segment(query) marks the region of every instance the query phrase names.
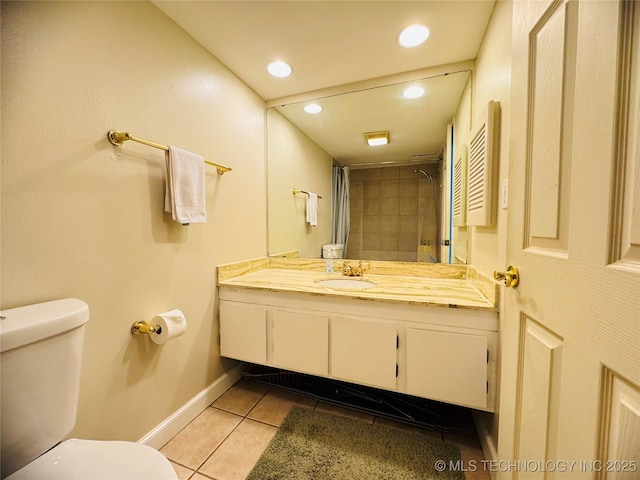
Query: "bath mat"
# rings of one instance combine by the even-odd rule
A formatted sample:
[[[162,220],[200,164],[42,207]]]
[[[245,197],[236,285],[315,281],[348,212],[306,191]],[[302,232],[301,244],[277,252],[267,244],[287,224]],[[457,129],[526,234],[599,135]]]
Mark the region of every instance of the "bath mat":
[[[416,433],[323,413],[299,407],[293,407],[246,480],[464,480],[464,473],[446,468],[441,472],[436,470],[442,465],[456,465],[460,460],[460,452],[457,445]]]

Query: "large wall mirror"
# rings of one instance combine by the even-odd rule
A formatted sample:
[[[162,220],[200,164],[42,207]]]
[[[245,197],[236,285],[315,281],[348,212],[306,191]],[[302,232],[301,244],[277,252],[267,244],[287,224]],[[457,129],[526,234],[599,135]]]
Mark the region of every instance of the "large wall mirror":
[[[450,72],[343,93],[273,105],[267,109],[268,221],[270,255],[295,255],[318,258],[322,256],[323,245],[332,243],[332,171],[335,178],[334,166],[348,166],[350,232],[344,258],[373,260],[447,262],[454,261],[450,246],[455,239],[450,220],[451,157],[454,144],[452,124],[468,87],[470,70]],[[389,144],[371,147],[367,144],[364,133],[389,130]],[[307,220],[308,192],[318,195],[316,226]],[[323,109],[316,114],[304,110],[311,103]],[[458,247],[455,258],[464,259],[467,254]]]

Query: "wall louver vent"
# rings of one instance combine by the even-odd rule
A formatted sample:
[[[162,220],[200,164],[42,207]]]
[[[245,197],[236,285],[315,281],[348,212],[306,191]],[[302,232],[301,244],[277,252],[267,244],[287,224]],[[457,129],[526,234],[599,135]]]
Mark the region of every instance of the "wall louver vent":
[[[467,163],[467,148],[464,144],[461,149],[462,153],[458,157],[454,164],[453,173],[453,226],[466,226],[466,197]]]
[[[467,216],[466,221],[467,225],[484,226],[495,224],[496,218],[498,162],[499,152],[499,119],[500,109],[499,102],[490,101],[486,110],[483,114],[480,122],[472,132],[468,155],[467,210]]]

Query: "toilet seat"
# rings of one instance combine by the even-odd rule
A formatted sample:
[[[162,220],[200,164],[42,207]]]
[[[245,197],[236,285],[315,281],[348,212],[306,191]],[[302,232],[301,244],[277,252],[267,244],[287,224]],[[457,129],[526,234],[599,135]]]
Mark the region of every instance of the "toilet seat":
[[[4,480],[24,480],[49,479],[70,480],[74,479],[91,480],[177,480],[176,473],[168,460],[160,452],[149,446],[133,442],[121,441],[103,441],[70,439],[61,443],[11,475]]]

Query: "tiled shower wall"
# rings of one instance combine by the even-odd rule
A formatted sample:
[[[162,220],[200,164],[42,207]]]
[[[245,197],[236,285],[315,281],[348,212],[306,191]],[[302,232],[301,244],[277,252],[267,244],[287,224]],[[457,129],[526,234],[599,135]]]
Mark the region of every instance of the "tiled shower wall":
[[[396,166],[350,170],[350,232],[346,258],[358,259],[397,261],[417,261],[425,208],[427,200],[429,182],[425,175],[412,172],[418,168],[434,176],[435,198],[440,199],[440,177],[437,163],[405,166]],[[436,256],[436,239],[437,227],[432,203],[430,203],[423,239],[426,244],[422,248]],[[420,254],[420,261],[424,260],[425,252]]]

